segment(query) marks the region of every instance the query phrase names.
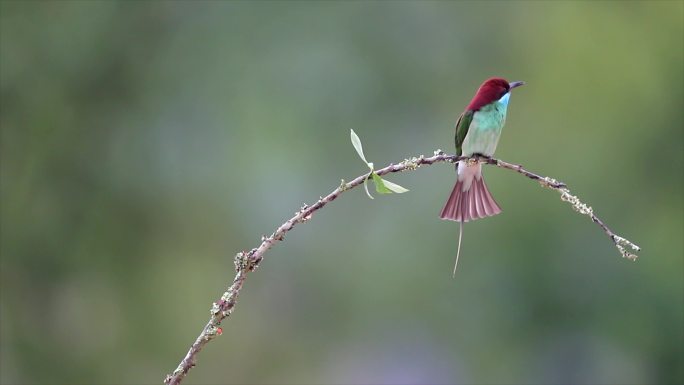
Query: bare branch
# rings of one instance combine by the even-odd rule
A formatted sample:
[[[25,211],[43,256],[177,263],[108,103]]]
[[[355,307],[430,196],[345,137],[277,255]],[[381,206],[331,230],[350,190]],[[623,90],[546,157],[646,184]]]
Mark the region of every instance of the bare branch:
[[[183,359],[175,370],[165,378],[164,382],[168,385],[179,385],[187,373],[196,363],[196,357],[206,344],[222,333],[221,322],[232,313],[237,302],[238,297],[248,274],[256,269],[263,259],[264,254],[278,241],[282,241],[285,234],[293,229],[297,224],[306,222],[319,210],[345,192],[363,184],[368,177],[368,172],[348,182],[342,180],[340,185],[327,195],[322,197],[311,206],[305,204],[295,215],[280,226],[269,237],[262,237],[262,241],[259,246],[248,251],[242,251],[235,256],[235,264],[236,274],[230,286],[223,294],[218,302],[213,303],[210,313],[210,319]],[[514,171],[540,183],[544,187],[550,188],[560,192],[562,200],[570,203],[576,211],[590,217],[611,239],[620,252],[622,256],[634,261],[638,256],[627,251],[626,246],[635,251],[641,250],[638,246],[612,232],[593,212],[592,208],[581,202],[576,196],[572,195],[565,184],[548,177],[544,177],[526,170],[521,166],[508,163],[494,158],[481,156],[469,157],[444,154],[441,150],[437,150],[432,157],[414,157],[403,161],[397,164],[391,164],[374,172],[378,175],[415,170],[421,166],[447,162],[452,163],[462,160],[487,164]]]

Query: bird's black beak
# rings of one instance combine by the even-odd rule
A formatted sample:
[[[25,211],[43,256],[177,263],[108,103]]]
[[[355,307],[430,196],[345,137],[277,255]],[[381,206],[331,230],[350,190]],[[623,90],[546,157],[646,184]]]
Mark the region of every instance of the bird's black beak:
[[[525,84],[523,81],[516,81],[509,83],[510,90],[511,89],[521,86]]]

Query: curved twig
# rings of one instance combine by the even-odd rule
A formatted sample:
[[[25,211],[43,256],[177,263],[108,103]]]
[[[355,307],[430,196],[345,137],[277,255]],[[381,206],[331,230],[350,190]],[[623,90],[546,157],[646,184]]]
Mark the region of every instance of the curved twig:
[[[330,202],[338,198],[344,192],[362,185],[369,174],[365,173],[348,182],[342,180],[340,185],[327,195],[322,197],[311,206],[305,204],[295,215],[280,226],[269,237],[263,237],[260,245],[256,248],[238,253],[235,257],[236,274],[231,284],[218,301],[212,304],[210,319],[174,372],[166,376],[164,382],[168,385],[179,385],[190,369],[195,366],[196,357],[206,344],[222,333],[221,322],[233,312],[240,292],[249,273],[255,270],[263,259],[263,255],[278,241],[282,241],[286,233],[290,231],[299,223],[303,223],[309,220],[313,214]],[[508,163],[494,158],[481,156],[471,157],[448,155],[437,149],[432,157],[414,157],[403,161],[397,164],[391,164],[374,172],[381,176],[386,174],[414,170],[424,165],[447,162],[452,163],[462,160],[466,160],[487,164],[514,171],[540,183],[543,187],[547,187],[558,191],[561,195],[561,199],[570,203],[576,211],[589,216],[611,239],[620,252],[622,256],[634,261],[638,256],[627,251],[627,246],[635,251],[641,250],[638,246],[612,232],[593,212],[592,208],[581,202],[576,196],[572,195],[565,184],[548,177],[544,177],[526,170],[521,166]]]

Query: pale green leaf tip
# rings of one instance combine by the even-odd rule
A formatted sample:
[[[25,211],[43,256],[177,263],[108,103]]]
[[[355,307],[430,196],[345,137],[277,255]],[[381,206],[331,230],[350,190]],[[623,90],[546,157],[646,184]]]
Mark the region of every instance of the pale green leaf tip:
[[[404,193],[410,191],[410,190],[403,187],[397,184],[391,182],[387,180],[383,180],[384,182],[385,187],[395,193]]]
[[[370,193],[367,186],[367,179],[365,179],[364,182],[364,188],[367,195],[370,199],[374,199],[374,198]]]
[[[362,145],[360,139],[353,129],[350,129],[350,136],[352,144],[354,147],[357,153],[364,162],[368,164],[368,162],[365,157],[363,152]]]

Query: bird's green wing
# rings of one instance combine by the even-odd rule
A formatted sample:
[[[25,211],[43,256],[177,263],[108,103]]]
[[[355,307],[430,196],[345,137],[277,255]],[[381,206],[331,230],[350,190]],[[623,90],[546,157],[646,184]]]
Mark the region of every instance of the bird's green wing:
[[[457,157],[462,155],[462,145],[468,132],[474,113],[471,109],[463,112],[459,118],[456,123],[456,130],[455,137],[456,153]]]

